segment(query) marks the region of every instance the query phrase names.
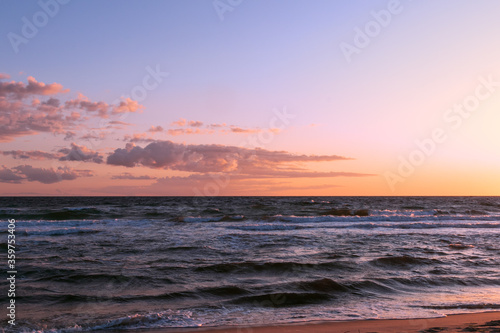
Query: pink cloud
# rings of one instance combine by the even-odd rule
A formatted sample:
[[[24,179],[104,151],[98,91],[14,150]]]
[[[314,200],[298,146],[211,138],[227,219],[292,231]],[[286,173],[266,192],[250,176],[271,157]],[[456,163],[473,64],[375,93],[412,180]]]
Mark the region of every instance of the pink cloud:
[[[85,111],[91,113],[95,112],[102,118],[108,118],[108,111],[110,107],[107,103],[101,101],[97,102],[92,102],[85,96],[79,93],[77,99],[70,100],[65,102],[65,109],[77,109]]]
[[[142,112],[144,108],[144,106],[143,106],[136,101],[129,98],[125,98],[124,100],[120,101],[118,105],[113,106],[112,109],[111,113],[114,114],[131,113],[138,112]]]
[[[174,136],[181,135],[200,134],[204,134],[208,133],[208,132],[200,130],[201,129],[193,129],[189,128],[185,129],[181,128],[182,129],[170,129],[166,132],[170,135]]]
[[[29,97],[33,95],[44,95],[42,96],[55,95],[61,93],[65,93],[69,91],[69,89],[64,89],[62,85],[58,83],[46,84],[42,82],[37,82],[37,80],[30,76],[28,79],[28,84],[21,82],[17,82],[13,81],[9,82],[0,82],[0,96],[8,96],[12,98],[20,100]]]
[[[114,121],[110,121],[109,124],[112,125],[118,125],[129,126],[133,124],[125,122],[121,121],[113,120]]]
[[[136,142],[151,142],[156,141],[146,133],[136,133],[132,135],[125,135],[123,141]]]
[[[214,123],[206,125],[200,121],[194,121],[192,120],[188,121],[182,117],[179,121],[172,122],[171,126],[182,127],[180,128],[175,128],[166,130],[168,134],[173,136],[184,135],[207,134],[212,134],[217,133],[226,134],[230,133],[235,134],[250,134],[259,133],[264,131],[268,131],[272,133],[276,134],[280,133],[280,130],[276,128],[272,128],[264,130],[259,128],[244,128],[237,126],[232,125],[228,126],[226,123],[218,124]],[[185,128],[185,126],[189,126],[189,128]]]
[[[186,119],[181,118],[177,121],[172,122],[172,126],[185,126],[187,122],[186,123]]]
[[[87,127],[86,122],[93,116],[101,118],[108,118],[112,115],[129,112],[140,112],[144,107],[137,102],[127,98],[114,105],[101,101],[92,101],[82,94],[78,94],[77,98],[61,101],[60,95],[68,91],[62,85],[57,83],[47,84],[37,81],[32,77],[28,77],[28,83],[12,81],[8,82],[0,81],[0,142],[9,142],[20,136],[32,135],[42,132],[65,135],[65,139],[70,139],[75,136],[76,132]],[[5,79],[9,75],[2,74],[1,79]],[[46,99],[39,98],[46,95]],[[121,125],[126,124],[121,121]]]
[[[225,127],[228,125],[225,123],[221,123],[223,124],[211,124],[206,127],[213,128],[218,128]]]
[[[107,103],[101,101],[95,102],[90,101],[87,97],[80,93],[76,99],[70,100],[65,102],[65,107],[68,109],[79,109],[91,113],[96,112],[100,118],[108,118],[110,114],[118,114],[138,112],[142,112],[144,106],[140,104],[136,101],[127,98],[121,101],[115,105],[111,105]]]
[[[231,126],[230,131],[234,133],[258,133],[263,131],[260,129],[244,129],[239,127]]]
[[[150,132],[163,132],[164,130],[165,129],[161,126],[151,126],[151,128],[147,131]]]

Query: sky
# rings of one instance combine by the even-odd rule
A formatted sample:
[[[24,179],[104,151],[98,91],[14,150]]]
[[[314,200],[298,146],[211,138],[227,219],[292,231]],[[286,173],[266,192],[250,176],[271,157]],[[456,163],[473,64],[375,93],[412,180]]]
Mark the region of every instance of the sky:
[[[0,0],[0,196],[44,195],[368,195],[500,195],[500,19],[500,2],[493,0],[386,1],[268,0],[200,0],[138,1],[56,0],[24,1]]]

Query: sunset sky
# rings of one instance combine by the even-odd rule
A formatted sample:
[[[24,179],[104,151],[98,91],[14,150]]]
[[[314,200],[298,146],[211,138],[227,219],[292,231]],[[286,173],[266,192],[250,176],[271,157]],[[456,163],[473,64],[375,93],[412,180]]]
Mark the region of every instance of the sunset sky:
[[[500,26],[498,1],[448,1],[212,0],[128,1],[66,0],[12,1],[0,0],[0,195],[458,195],[500,195]]]

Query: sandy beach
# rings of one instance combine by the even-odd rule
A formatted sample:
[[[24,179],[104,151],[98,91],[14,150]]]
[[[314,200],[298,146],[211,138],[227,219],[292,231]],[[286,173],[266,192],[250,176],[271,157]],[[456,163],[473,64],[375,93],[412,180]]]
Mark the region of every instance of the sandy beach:
[[[461,332],[485,332],[489,333],[500,332],[500,312],[485,312],[481,313],[449,315],[448,317],[420,319],[388,320],[363,320],[331,322],[321,322],[301,324],[270,326],[238,327],[186,329],[172,329],[148,330],[143,332],[160,333],[197,333],[201,332],[208,333],[338,333],[414,333]],[[121,332],[119,331],[108,331],[111,332]]]

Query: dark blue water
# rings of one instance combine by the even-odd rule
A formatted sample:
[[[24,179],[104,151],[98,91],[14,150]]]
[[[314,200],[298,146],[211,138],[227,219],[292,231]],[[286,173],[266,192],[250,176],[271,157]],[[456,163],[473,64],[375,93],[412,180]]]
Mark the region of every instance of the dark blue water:
[[[451,313],[482,311],[500,308],[500,197],[225,197],[203,198],[177,197],[94,197],[48,198],[0,198],[2,260],[6,263],[7,219],[17,219],[16,240],[17,244],[16,331],[68,332],[86,330],[269,324],[304,321],[379,318],[435,317]],[[7,283],[2,278],[0,303],[8,306]],[[2,315],[1,327],[9,328],[6,317]]]

